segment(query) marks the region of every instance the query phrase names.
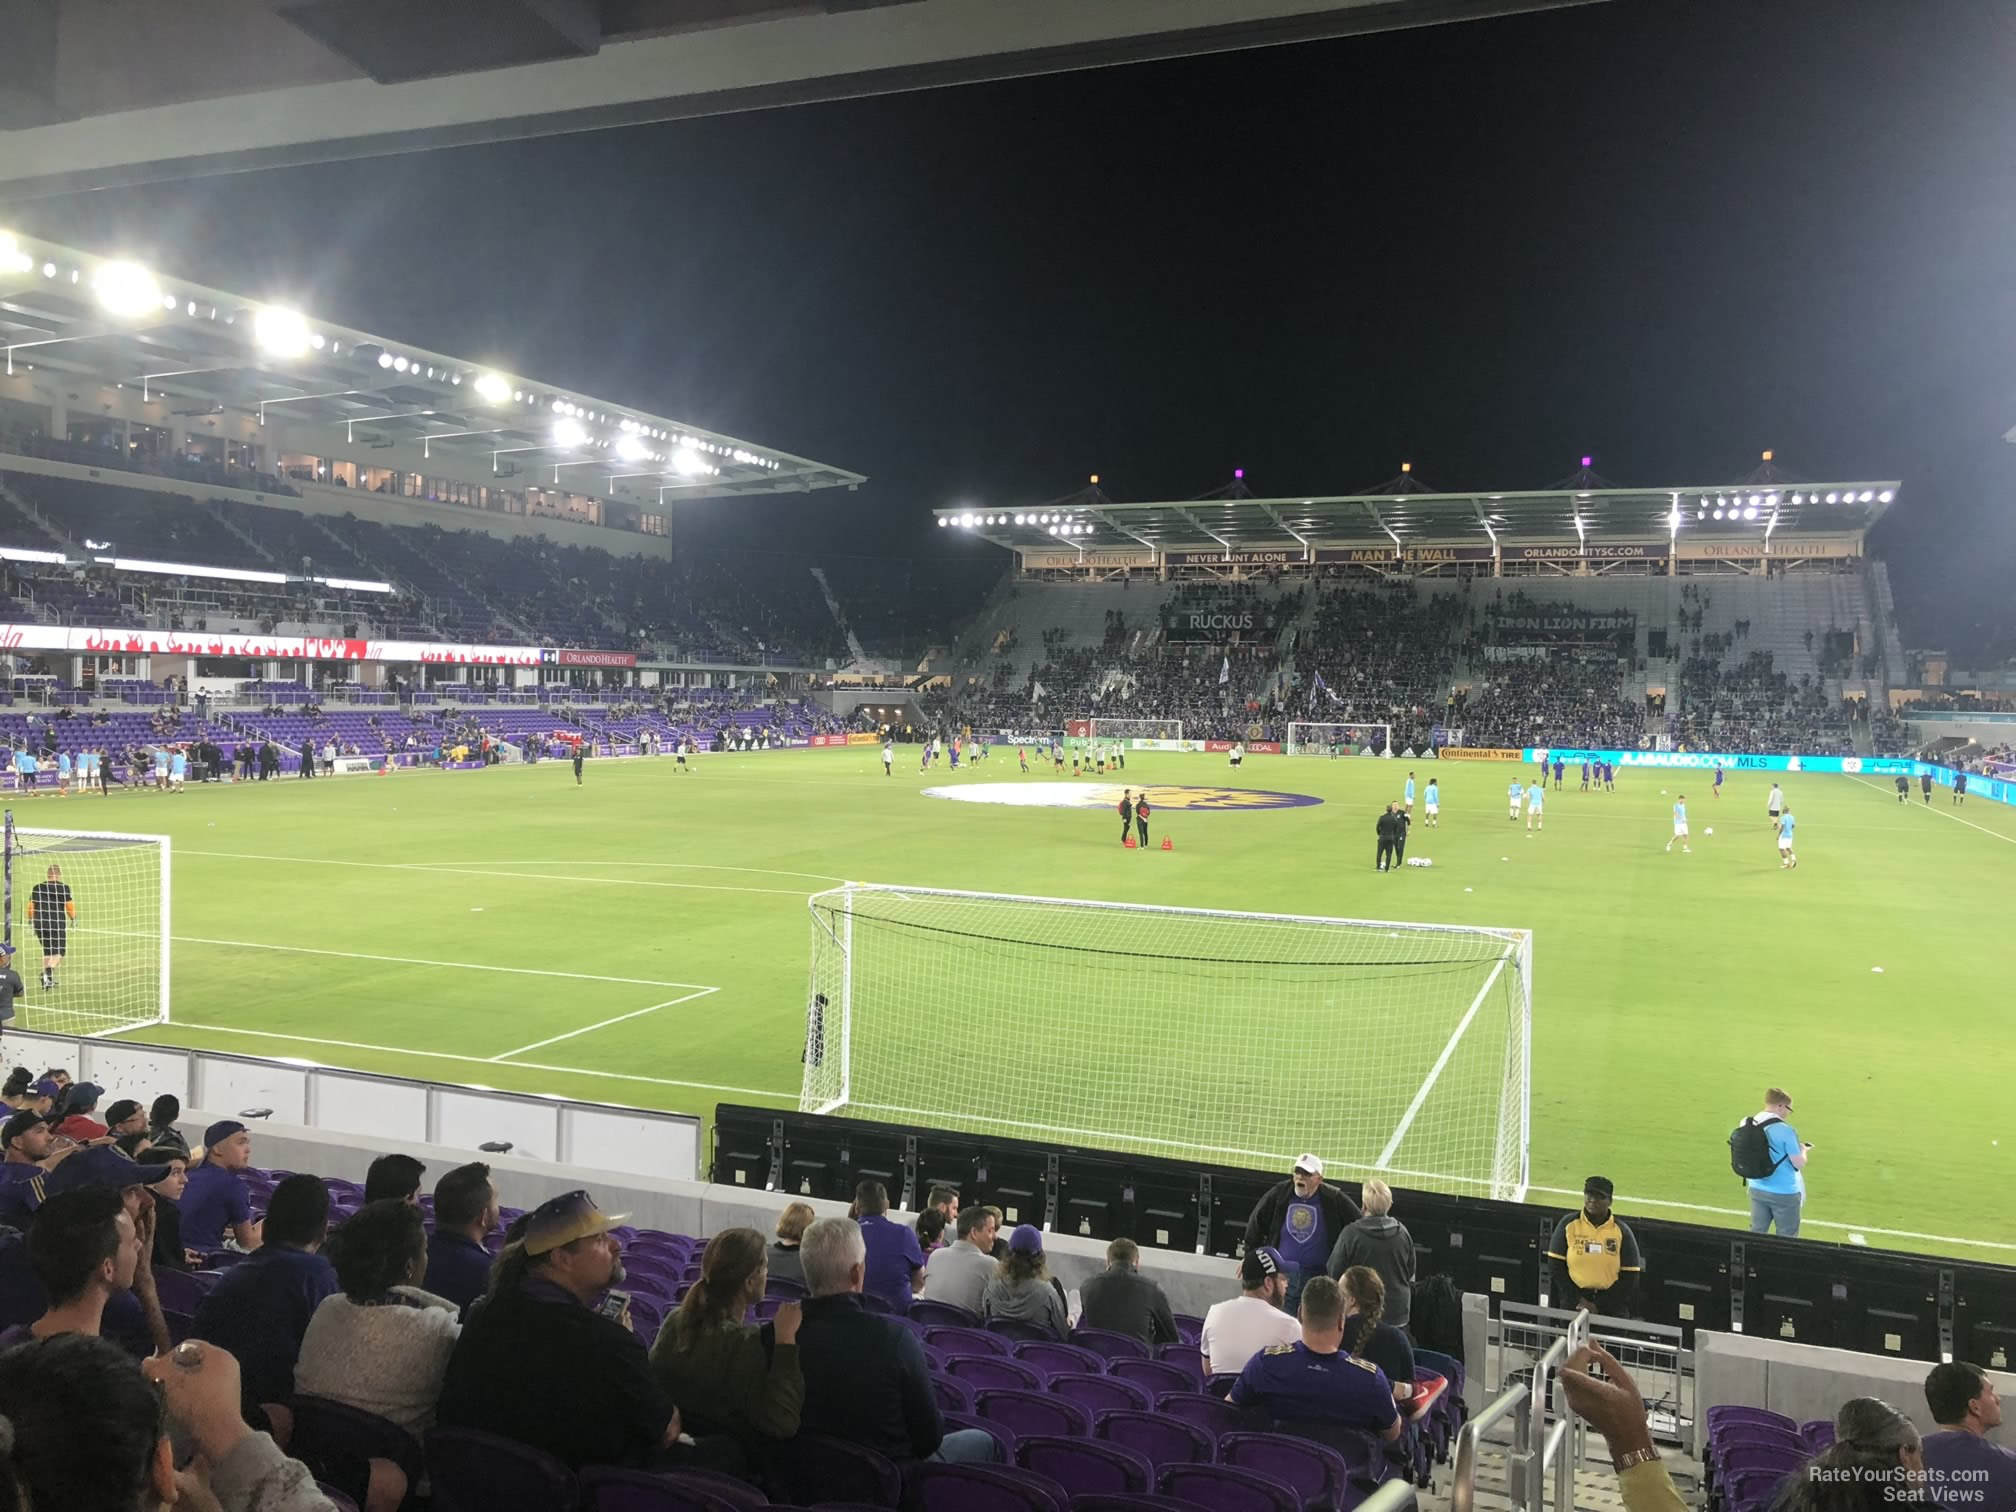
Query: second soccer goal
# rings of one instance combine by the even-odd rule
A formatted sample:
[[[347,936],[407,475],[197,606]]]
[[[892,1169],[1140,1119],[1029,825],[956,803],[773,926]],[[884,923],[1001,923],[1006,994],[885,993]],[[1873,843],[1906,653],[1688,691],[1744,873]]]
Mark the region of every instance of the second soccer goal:
[[[1350,1179],[1380,1174],[1404,1185],[1471,1195],[1521,1199],[1528,1177],[1532,941],[1528,931],[1191,909],[853,883],[811,897],[812,943],[801,1109],[1278,1170],[1309,1149]]]
[[[13,813],[4,815],[4,871],[0,871],[6,938],[14,949],[13,964],[27,989],[16,1002],[17,1027],[54,1033],[104,1035],[168,1020],[170,1001],[170,842],[166,836],[66,829],[16,828]]]

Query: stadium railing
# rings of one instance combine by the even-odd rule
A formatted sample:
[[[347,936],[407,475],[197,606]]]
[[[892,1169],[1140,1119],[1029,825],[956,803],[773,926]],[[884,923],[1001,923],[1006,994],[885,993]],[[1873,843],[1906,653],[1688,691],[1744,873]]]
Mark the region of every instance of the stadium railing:
[[[965,1201],[999,1205],[1016,1221],[1099,1242],[1131,1237],[1148,1256],[1158,1250],[1229,1258],[1239,1253],[1247,1216],[1281,1174],[723,1103],[716,1111],[711,1174],[717,1183],[845,1202],[859,1180],[881,1179],[898,1202],[913,1201],[934,1182],[954,1186]],[[1715,1330],[1916,1360],[1962,1359],[1997,1368],[2016,1355],[2016,1267],[1805,1238],[1788,1239],[1645,1216],[1620,1204],[1647,1260],[1635,1313],[1645,1321],[1677,1327],[1689,1348],[1697,1330]],[[1413,1236],[1422,1278],[1446,1273],[1460,1292],[1523,1302],[1537,1301],[1544,1285],[1544,1253],[1554,1222],[1573,1207],[1572,1196],[1551,1207],[1396,1189],[1393,1211]]]

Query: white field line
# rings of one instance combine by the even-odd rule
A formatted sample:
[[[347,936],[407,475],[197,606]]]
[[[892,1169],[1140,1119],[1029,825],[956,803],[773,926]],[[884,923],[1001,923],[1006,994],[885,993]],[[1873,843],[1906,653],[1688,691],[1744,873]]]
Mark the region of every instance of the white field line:
[[[626,886],[778,895],[800,898],[807,896],[804,890],[746,887],[713,883],[691,883],[623,878],[570,876],[554,873],[504,872],[482,869],[483,862],[461,867],[442,863],[395,863],[369,862],[324,858],[199,851],[183,851],[176,854],[283,863],[292,865],[309,864],[395,870],[434,875],[463,875],[499,880],[576,883],[589,885]],[[505,863],[535,865],[574,865],[583,863],[562,861],[550,863]],[[591,862],[587,865],[605,865],[614,863]]]
[[[2016,844],[2016,837],[1988,828],[1950,812],[1951,802],[1943,806],[1937,804],[1927,805],[1921,802],[1904,804],[1899,806],[1914,809],[1925,808],[1935,813],[2007,843]],[[1852,779],[1865,786],[1887,794],[1894,794],[1894,785],[1888,789],[1876,782],[1858,776]],[[1868,1230],[1868,1232],[1882,1232],[1879,1230]]]
[[[1463,1017],[1455,1027],[1375,1163],[1375,1169],[1387,1169],[1417,1115],[1502,972],[1509,956],[1502,954]]]
[[[623,1014],[490,1057],[492,1061],[505,1061],[519,1055],[586,1034],[714,993],[720,989],[708,987],[669,1000]]]
[[[522,968],[490,963],[464,963],[421,958],[411,958],[269,943],[182,936],[170,936],[174,942],[313,955],[384,963],[526,975],[540,977],[631,985],[698,989],[695,995],[719,991],[717,987],[706,984],[578,973],[534,968]],[[151,939],[159,936],[135,931],[100,931],[104,933]]]
[[[178,1020],[166,1027],[187,1029],[195,1032],[234,1035],[277,1042],[304,1044],[482,1066],[500,1065],[494,1058],[306,1036],[238,1027],[188,1023]],[[506,1068],[535,1070],[555,1074],[639,1083],[774,1100],[796,1102],[799,1092],[745,1088],[718,1084],[520,1061],[501,1062]],[[155,1030],[160,1026],[146,1025],[146,1030]]]
[[[1879,1227],[1864,1224],[1839,1222],[1802,1217],[1801,1228],[1816,1227],[1861,1234],[2016,1252],[2016,1244]],[[1620,1196],[1614,1200],[1621,1207],[1651,1207],[1748,1219],[1748,1210],[1633,1196]],[[1578,1198],[1584,1195],[1581,1188],[1568,1189],[1529,1185],[1528,1191]]]

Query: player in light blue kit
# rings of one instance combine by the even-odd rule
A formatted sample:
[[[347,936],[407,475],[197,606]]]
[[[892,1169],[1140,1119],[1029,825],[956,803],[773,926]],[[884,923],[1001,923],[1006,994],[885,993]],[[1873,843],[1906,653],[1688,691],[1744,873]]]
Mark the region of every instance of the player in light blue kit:
[[[170,767],[169,754],[165,746],[157,746],[153,753],[153,767],[156,789],[165,793],[168,788]]]
[[[1425,793],[1425,810],[1428,827],[1439,827],[1439,790],[1437,778],[1431,777],[1428,782]]]
[[[1689,832],[1684,794],[1680,794],[1673,808],[1673,840],[1669,840],[1666,849],[1670,854],[1675,840],[1681,844],[1683,852],[1691,852],[1691,847],[1688,843]]]
[[[1543,808],[1545,792],[1544,781],[1535,781],[1527,791],[1527,828],[1529,832],[1536,829],[1544,829]]]
[[[1510,810],[1509,817],[1513,823],[1518,821],[1525,790],[1520,780],[1515,777],[1508,786],[1508,798]]]
[[[1410,771],[1407,776],[1404,786],[1404,807],[1410,815],[1414,805],[1416,793],[1416,784],[1414,774]]]
[[[69,796],[73,775],[72,759],[67,751],[59,752],[57,760],[58,784],[58,792],[61,797]]]
[[[1793,813],[1789,809],[1782,814],[1779,823],[1778,846],[1782,869],[1796,869],[1797,861],[1794,846],[1794,830],[1795,822]]]
[[[188,760],[186,752],[179,745],[170,753],[169,764],[170,787],[172,791],[182,791],[185,783]],[[303,760],[313,761],[312,752],[304,752]]]

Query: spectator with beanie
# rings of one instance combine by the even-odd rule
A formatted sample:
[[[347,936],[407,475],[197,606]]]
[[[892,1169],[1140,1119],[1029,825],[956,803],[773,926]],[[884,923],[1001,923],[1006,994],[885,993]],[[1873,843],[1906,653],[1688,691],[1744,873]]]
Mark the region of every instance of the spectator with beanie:
[[[1591,1176],[1585,1180],[1583,1209],[1562,1218],[1555,1226],[1546,1251],[1550,1277],[1549,1299],[1555,1307],[1586,1310],[1614,1316],[1629,1316],[1643,1262],[1633,1230],[1616,1218],[1610,1208],[1615,1186],[1607,1177]]]
[[[620,1243],[610,1233],[627,1215],[604,1215],[585,1190],[550,1199],[529,1212],[500,1255],[486,1296],[472,1309],[448,1366],[435,1420],[439,1425],[480,1430],[529,1444],[576,1470],[589,1463],[644,1468],[674,1468],[683,1463],[728,1469],[740,1459],[733,1445],[701,1447],[683,1439],[679,1412],[650,1369],[645,1347],[630,1327],[627,1301],[612,1318],[601,1309],[606,1295],[625,1280]]]
[[[1133,1239],[1116,1238],[1108,1245],[1106,1270],[1086,1280],[1081,1289],[1081,1326],[1126,1334],[1152,1346],[1178,1342],[1179,1336],[1168,1300],[1160,1284],[1139,1274],[1140,1251]]]
[[[805,1391],[801,1430],[845,1439],[901,1462],[930,1459],[953,1462],[989,1462],[996,1458],[995,1440],[984,1431],[969,1429],[946,1433],[921,1342],[896,1320],[868,1313],[860,1299],[866,1277],[867,1249],[859,1224],[842,1217],[816,1220],[804,1233],[802,1258],[811,1299],[804,1305],[798,1346]]]
[[[1991,1441],[1985,1436],[2003,1423],[1997,1388],[1978,1365],[1959,1361],[1936,1365],[1927,1376],[1923,1386],[1928,1408],[1940,1430],[1923,1438],[1922,1453],[1934,1497],[1944,1496],[1952,1506],[2016,1508],[2016,1451]]]
[[[149,1110],[147,1128],[152,1150],[174,1150],[186,1161],[191,1153],[177,1125],[181,1112],[180,1100],[171,1094],[164,1094],[155,1098]]]
[[[1243,1241],[1245,1253],[1263,1245],[1277,1249],[1290,1277],[1285,1305],[1291,1313],[1298,1309],[1301,1287],[1308,1278],[1322,1274],[1337,1237],[1362,1215],[1358,1207],[1344,1191],[1323,1181],[1323,1162],[1314,1153],[1305,1153],[1296,1162],[1290,1178],[1269,1189],[1257,1203],[1246,1225]]]
[[[777,1217],[774,1232],[774,1240],[768,1252],[768,1267],[770,1276],[804,1283],[804,1276],[800,1255],[800,1247],[804,1233],[817,1218],[816,1211],[807,1203],[795,1201],[788,1204]]]
[[[103,1093],[101,1088],[92,1083],[75,1083],[64,1101],[64,1115],[55,1128],[56,1135],[80,1144],[108,1137],[108,1127],[94,1116]]]
[[[1264,1246],[1247,1251],[1240,1268],[1241,1296],[1214,1304],[1206,1313],[1200,1337],[1200,1348],[1209,1374],[1238,1374],[1250,1359],[1267,1348],[1294,1344],[1302,1335],[1297,1317],[1281,1309],[1287,1286],[1287,1273],[1278,1251]]]
[[[426,1169],[423,1163],[409,1155],[395,1153],[381,1156],[373,1160],[368,1168],[364,1191],[364,1204],[388,1200],[394,1200],[417,1205],[420,1186]]]
[[[223,1512],[336,1512],[305,1466],[286,1457],[266,1434],[252,1432],[239,1413],[239,1380],[235,1362],[222,1349],[202,1348],[187,1360],[158,1356],[136,1371],[130,1358],[102,1339],[67,1333],[0,1353],[0,1419],[11,1426],[10,1447],[0,1457],[0,1504],[24,1508],[131,1508],[216,1506]],[[192,1486],[175,1472],[176,1452],[168,1438],[171,1417],[207,1468]]]
[[[421,1285],[426,1292],[453,1302],[463,1317],[487,1287],[493,1262],[485,1242],[499,1222],[499,1207],[488,1164],[478,1162],[456,1167],[441,1178],[434,1191],[434,1229],[428,1248],[428,1266]]]
[[[197,1306],[190,1336],[222,1346],[239,1360],[248,1409],[285,1401],[291,1393],[300,1344],[319,1305],[338,1290],[338,1276],[320,1251],[328,1229],[329,1197],[320,1179],[300,1173],[281,1180],[270,1197],[265,1223],[265,1243],[244,1260],[228,1269]],[[186,1231],[191,1203],[185,1190],[183,1216]]]
[[[203,1162],[191,1171],[182,1201],[183,1241],[191,1247],[207,1251],[221,1248],[226,1229],[239,1248],[249,1252],[260,1245],[260,1227],[251,1220],[249,1192],[240,1173],[251,1164],[251,1136],[242,1122],[222,1119],[205,1129]]]
[[[1014,1228],[1008,1242],[1008,1253],[997,1265],[996,1273],[983,1290],[980,1312],[984,1319],[1004,1319],[1045,1328],[1061,1342],[1069,1333],[1068,1311],[1062,1286],[1047,1272],[1040,1230],[1025,1223]]]
[[[52,1197],[42,1206],[28,1241],[28,1260],[47,1297],[47,1309],[31,1324],[17,1325],[0,1333],[0,1348],[69,1332],[98,1337],[108,1301],[132,1286],[141,1256],[139,1232],[117,1188],[94,1186]]]
[[[856,1188],[855,1207],[867,1252],[867,1280],[864,1290],[887,1301],[897,1314],[907,1314],[912,1297],[924,1287],[924,1255],[915,1229],[887,1218],[889,1200],[885,1186],[879,1182],[864,1181]]]
[[[1273,1346],[1250,1358],[1227,1396],[1234,1406],[1253,1409],[1277,1421],[1321,1422],[1367,1432],[1389,1440],[1400,1437],[1402,1426],[1388,1380],[1374,1364],[1344,1352],[1345,1306],[1338,1283],[1320,1274],[1305,1283],[1300,1309],[1301,1337],[1295,1344]]]
[[[730,1228],[713,1235],[702,1254],[702,1275],[662,1326],[650,1354],[652,1369],[672,1399],[691,1404],[682,1414],[690,1431],[729,1433],[755,1455],[766,1441],[788,1440],[798,1433],[805,1388],[796,1347],[802,1311],[798,1303],[784,1302],[772,1323],[755,1326],[744,1321],[749,1309],[764,1297],[768,1272],[764,1236],[753,1228]]]
[[[988,1206],[972,1206],[961,1210],[956,1221],[954,1242],[931,1255],[926,1268],[926,1295],[930,1300],[959,1306],[979,1315],[982,1295],[998,1269],[992,1250],[1000,1219],[999,1210]]]
[[[1363,1265],[1377,1272],[1385,1290],[1385,1320],[1396,1328],[1405,1329],[1410,1321],[1412,1291],[1416,1275],[1416,1256],[1410,1232],[1391,1215],[1394,1194],[1385,1182],[1375,1177],[1366,1179],[1362,1188],[1363,1215],[1341,1232],[1326,1264],[1326,1273],[1337,1280],[1352,1266]]]
[[[418,1437],[431,1427],[447,1364],[461,1331],[455,1304],[422,1290],[418,1284],[427,1271],[428,1241],[417,1206],[389,1198],[366,1205],[331,1234],[327,1248],[341,1290],[320,1302],[307,1328],[294,1369],[294,1389],[301,1394],[336,1401],[389,1420]]]
[[[78,1152],[78,1146],[55,1147],[50,1122],[41,1113],[25,1110],[12,1114],[0,1128],[0,1226],[26,1231],[42,1198],[41,1179],[63,1160]]]

